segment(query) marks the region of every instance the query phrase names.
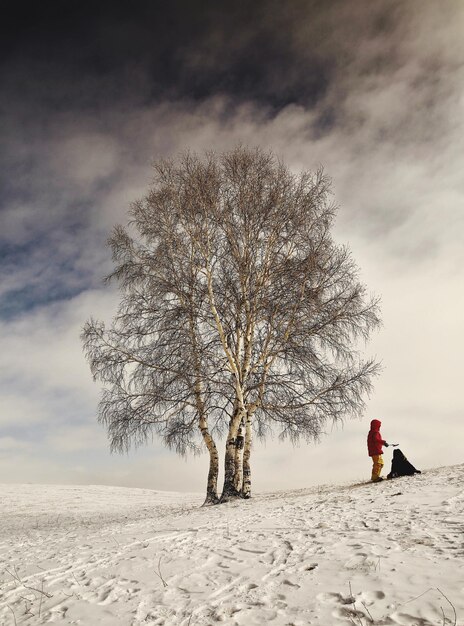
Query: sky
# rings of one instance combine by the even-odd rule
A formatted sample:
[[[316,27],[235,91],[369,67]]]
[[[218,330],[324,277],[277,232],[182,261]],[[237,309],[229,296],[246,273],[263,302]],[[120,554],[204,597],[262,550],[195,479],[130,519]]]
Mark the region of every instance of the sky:
[[[0,482],[104,484],[199,492],[206,487],[207,456],[181,460],[156,441],[127,455],[110,455],[106,433],[96,418],[100,389],[92,380],[78,335],[89,316],[110,321],[118,303],[118,291],[102,283],[113,266],[106,241],[114,224],[127,222],[129,205],[145,194],[151,181],[153,161],[185,151],[226,150],[241,144],[272,150],[296,172],[323,167],[333,181],[334,196],[339,208],[334,234],[337,243],[349,245],[370,293],[380,297],[383,325],[365,348],[365,356],[375,356],[383,365],[362,419],[345,421],[344,428],[328,426],[319,443],[294,447],[275,438],[253,446],[253,487],[259,491],[347,481],[371,476],[365,440],[371,418],[381,419],[384,439],[398,444],[417,468],[462,463],[463,419],[462,381],[464,277],[464,4],[459,0],[343,0],[161,1],[123,3],[49,0],[41,3],[7,2],[2,5],[0,68]]]

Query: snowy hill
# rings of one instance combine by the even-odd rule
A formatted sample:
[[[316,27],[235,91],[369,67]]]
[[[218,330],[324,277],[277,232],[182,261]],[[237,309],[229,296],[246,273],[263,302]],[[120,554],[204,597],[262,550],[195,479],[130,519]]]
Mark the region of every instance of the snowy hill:
[[[375,484],[356,484],[256,495],[250,500],[201,509],[202,495],[95,486],[1,485],[2,508],[0,518],[0,623],[5,626],[44,623],[117,626],[154,625],[212,625],[218,623],[248,626],[271,623],[280,626],[358,624],[421,626],[464,623],[464,465],[427,471],[421,475]]]

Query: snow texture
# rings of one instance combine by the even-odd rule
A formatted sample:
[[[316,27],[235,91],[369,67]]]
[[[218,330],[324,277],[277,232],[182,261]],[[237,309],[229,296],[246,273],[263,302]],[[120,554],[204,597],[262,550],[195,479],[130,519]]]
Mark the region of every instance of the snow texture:
[[[250,500],[203,508],[201,494],[164,493],[149,490],[90,486],[0,485],[2,505],[0,528],[0,624],[7,626],[50,623],[92,626],[174,625],[185,626],[224,624],[247,626],[270,623],[279,626],[358,624],[421,626],[464,623],[464,464],[375,484],[362,483],[256,495]]]

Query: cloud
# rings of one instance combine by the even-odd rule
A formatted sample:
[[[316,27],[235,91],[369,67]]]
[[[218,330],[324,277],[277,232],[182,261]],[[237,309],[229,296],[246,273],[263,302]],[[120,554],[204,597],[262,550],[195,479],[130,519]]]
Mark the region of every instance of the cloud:
[[[79,425],[69,424],[63,424],[49,432],[44,442],[46,447],[62,454],[73,453],[84,451],[86,452],[93,451],[101,452],[107,448],[107,440],[103,428],[97,429],[93,421],[88,423]]]
[[[83,358],[79,336],[86,319],[97,309],[106,318],[114,311],[116,293],[110,289],[96,291],[89,290],[70,300],[39,308],[14,320],[1,323],[0,332],[2,347],[0,366],[3,377],[10,380],[10,384],[35,385],[49,391],[71,390],[77,393],[86,388],[92,388],[90,374]]]
[[[95,49],[90,35],[83,38],[83,57],[69,65],[75,49],[52,37],[51,47],[33,38],[25,48],[15,48],[2,72],[4,89],[1,108],[6,130],[1,159],[0,297],[2,470],[5,480],[87,481],[181,489],[203,489],[206,458],[181,463],[157,443],[127,457],[110,457],[103,431],[95,419],[98,389],[92,382],[78,339],[81,326],[90,315],[110,321],[118,299],[116,291],[102,287],[101,278],[111,270],[111,259],[105,241],[114,223],[126,221],[128,205],[148,190],[151,160],[187,149],[223,151],[241,142],[273,150],[296,171],[324,165],[334,182],[335,200],[341,205],[335,231],[337,241],[349,243],[368,288],[382,296],[384,327],[367,350],[382,359],[385,368],[368,405],[368,416],[381,416],[387,429],[404,442],[414,461],[427,465],[458,462],[460,453],[447,443],[460,439],[460,356],[463,350],[461,327],[464,218],[463,43],[464,6],[445,0],[441,3],[413,2],[331,2],[253,3],[245,10],[221,11],[211,2],[200,17],[189,7],[181,25],[174,17],[173,26],[186,34],[172,52],[172,33],[165,33],[153,48],[156,34],[167,29],[161,20],[153,32],[153,9],[144,5],[146,24],[132,18],[125,33],[123,18],[112,15],[105,21],[91,19],[90,33],[100,32],[106,45],[101,64],[91,64]],[[260,489],[295,486],[367,475],[364,445],[366,422],[351,422],[325,439],[319,447],[302,446],[295,451],[287,444],[255,445],[255,486]],[[125,56],[117,46],[134,41],[136,55]],[[76,19],[72,32],[84,34],[84,22]],[[48,58],[50,51],[62,51],[62,63]],[[53,19],[46,28],[56,35]],[[30,65],[32,51],[39,51]]]
[[[21,439],[16,439],[12,437],[0,437],[0,451],[8,452],[14,451],[15,453],[19,451],[27,451],[32,448],[32,444]]]

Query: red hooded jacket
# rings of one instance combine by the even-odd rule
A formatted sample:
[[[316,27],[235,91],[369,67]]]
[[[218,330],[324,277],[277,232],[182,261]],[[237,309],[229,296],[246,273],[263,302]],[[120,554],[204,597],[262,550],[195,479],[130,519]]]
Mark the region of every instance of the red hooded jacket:
[[[387,444],[382,438],[380,431],[381,422],[375,419],[371,421],[371,430],[369,431],[367,439],[368,453],[369,456],[379,455],[383,454],[382,445]]]

